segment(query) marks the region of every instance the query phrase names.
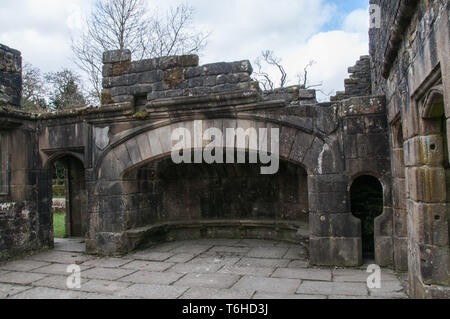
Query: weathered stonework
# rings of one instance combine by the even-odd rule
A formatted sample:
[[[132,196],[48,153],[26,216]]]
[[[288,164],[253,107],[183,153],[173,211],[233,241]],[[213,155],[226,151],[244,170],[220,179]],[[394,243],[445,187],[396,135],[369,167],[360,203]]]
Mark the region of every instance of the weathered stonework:
[[[350,78],[345,81],[345,92],[340,92],[327,103],[318,103],[314,91],[295,86],[263,93],[251,79],[252,67],[248,61],[200,65],[196,55],[133,61],[129,50],[110,51],[104,54],[102,107],[68,110],[57,113],[34,115],[3,106],[0,110],[0,130],[3,148],[8,154],[7,161],[1,163],[7,177],[0,191],[0,260],[53,246],[51,209],[52,199],[49,169],[56,160],[64,160],[68,174],[69,196],[67,209],[74,225],[67,225],[72,235],[85,235],[88,254],[119,255],[157,242],[194,238],[252,238],[277,239],[310,246],[309,259],[313,265],[358,266],[363,264],[363,246],[361,221],[352,214],[350,191],[358,178],[368,175],[376,178],[382,186],[382,214],[374,220],[375,263],[409,273],[410,296],[421,298],[449,298],[449,255],[450,152],[447,144],[450,112],[449,1],[401,0],[372,0],[381,10],[381,28],[370,29],[370,57],[364,56],[349,70]],[[202,133],[209,128],[279,128],[281,170],[274,176],[260,176],[258,165],[218,164],[175,165],[170,159],[172,144],[171,135],[177,128],[184,127],[192,132],[198,120],[203,120]],[[248,153],[255,150],[247,143],[243,150]]]
[[[391,158],[393,180],[394,214],[394,249],[395,265],[398,270],[409,270],[410,282],[410,296],[422,298],[448,298],[450,289],[449,229],[448,200],[449,189],[448,168],[448,131],[445,123],[450,115],[449,94],[450,90],[449,29],[449,19],[450,3],[446,1],[395,1],[375,0],[370,2],[381,7],[381,29],[373,28],[370,32],[370,48],[372,59],[372,89],[375,94],[385,94],[387,102],[387,113],[390,130]]]
[[[22,60],[20,52],[0,44],[0,105],[8,105],[12,106],[19,107],[20,105],[22,90],[22,78],[21,74],[22,70]]]

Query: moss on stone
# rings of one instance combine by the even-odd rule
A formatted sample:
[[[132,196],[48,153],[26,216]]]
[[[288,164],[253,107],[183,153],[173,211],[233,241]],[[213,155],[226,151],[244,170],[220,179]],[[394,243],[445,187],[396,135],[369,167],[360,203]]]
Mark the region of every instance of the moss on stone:
[[[149,115],[149,113],[145,111],[139,111],[141,112],[136,112],[133,116],[133,118],[139,120],[143,120],[148,119]]]
[[[172,69],[165,71],[164,80],[163,78],[163,83],[167,85],[170,89],[174,89],[178,88],[179,84],[181,84],[184,80],[184,73],[182,68],[175,68],[177,69]]]

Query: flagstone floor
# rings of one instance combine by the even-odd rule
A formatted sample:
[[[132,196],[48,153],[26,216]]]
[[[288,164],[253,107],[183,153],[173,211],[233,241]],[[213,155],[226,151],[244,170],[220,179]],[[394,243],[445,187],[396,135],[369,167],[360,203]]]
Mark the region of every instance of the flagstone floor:
[[[0,299],[8,298],[19,299],[107,299],[136,298],[163,299],[356,299],[380,298],[387,299],[400,299],[407,298],[404,287],[404,278],[387,269],[382,269],[382,284],[380,289],[368,289],[366,282],[369,275],[364,267],[357,269],[317,268],[309,267],[306,249],[300,246],[281,242],[257,240],[198,240],[166,243],[119,258],[98,258],[84,254],[84,245],[81,239],[55,240],[55,249],[16,261],[0,264]],[[68,276],[67,267],[74,264],[79,265],[81,272],[81,289],[67,289]]]

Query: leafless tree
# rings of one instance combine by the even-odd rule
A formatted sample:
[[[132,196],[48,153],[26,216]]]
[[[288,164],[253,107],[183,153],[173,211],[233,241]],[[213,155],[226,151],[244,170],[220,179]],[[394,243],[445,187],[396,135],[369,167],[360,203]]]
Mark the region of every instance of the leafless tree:
[[[39,112],[43,112],[47,109],[47,105],[46,96],[47,92],[45,86],[43,76],[39,68],[33,66],[31,63],[25,62],[23,66],[22,79],[22,100],[21,104],[23,109],[28,111]]]
[[[279,71],[280,75],[279,85],[278,87],[282,88],[286,85],[287,81],[287,74],[282,64],[280,58],[276,56],[274,52],[270,50],[262,51],[261,55],[254,62],[258,70],[255,73],[256,78],[262,85],[265,90],[273,90],[275,87],[275,81],[271,80],[270,75],[264,71],[263,63],[271,67],[275,67]]]
[[[163,17],[156,12],[151,16],[146,0],[96,0],[94,8],[86,21],[84,30],[79,37],[72,39],[72,47],[76,63],[89,79],[93,92],[99,102],[101,94],[102,70],[102,55],[104,51],[119,49],[130,49],[136,59],[151,58],[172,55],[196,53],[203,49],[209,34],[197,31],[193,26],[194,9],[186,4],[181,5],[168,11]]]
[[[83,92],[80,76],[71,70],[67,69],[56,72],[52,72],[45,74],[45,80],[49,87],[48,91],[49,107],[50,110],[59,110],[82,107],[86,106],[87,102]]]

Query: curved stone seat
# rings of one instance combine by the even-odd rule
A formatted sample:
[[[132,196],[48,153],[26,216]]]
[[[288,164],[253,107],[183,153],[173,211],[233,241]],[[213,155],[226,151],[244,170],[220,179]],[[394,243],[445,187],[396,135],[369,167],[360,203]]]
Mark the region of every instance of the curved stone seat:
[[[207,238],[236,239],[254,239],[277,240],[300,244],[303,243],[307,248],[309,239],[309,227],[307,221],[288,221],[266,220],[195,220],[193,221],[173,221],[158,223],[143,227],[131,229],[125,232],[125,236],[128,242],[130,251],[159,243],[180,240]]]

